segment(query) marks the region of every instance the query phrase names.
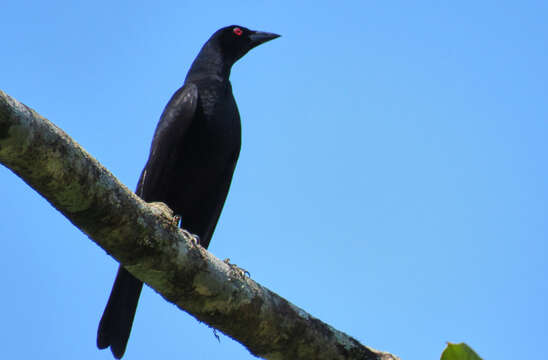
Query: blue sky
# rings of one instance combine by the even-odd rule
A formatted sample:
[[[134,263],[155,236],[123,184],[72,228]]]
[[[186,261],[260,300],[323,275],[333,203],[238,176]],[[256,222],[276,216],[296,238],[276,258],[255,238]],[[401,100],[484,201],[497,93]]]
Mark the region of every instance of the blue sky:
[[[281,38],[253,50],[233,68],[231,80],[242,118],[243,146],[230,193],[210,248],[217,257],[227,259],[250,271],[252,278],[319,318],[373,347],[394,353],[405,359],[438,359],[446,342],[467,342],[485,359],[542,358],[548,337],[547,186],[548,84],[548,3],[539,1],[383,2],[240,2],[128,1],[113,2],[9,1],[2,4],[0,74],[0,89],[37,110],[68,133],[129,187],[133,189],[146,159],[154,128],[165,103],[180,85],[200,47],[215,30],[230,23],[282,34]],[[2,353],[5,358],[75,359],[111,359],[111,353],[95,349],[96,328],[115,275],[117,264],[12,172],[0,166],[3,255],[0,265],[4,295],[0,299]],[[147,288],[143,293],[125,358],[252,359],[245,348],[224,335],[218,343],[211,329],[182,312]]]

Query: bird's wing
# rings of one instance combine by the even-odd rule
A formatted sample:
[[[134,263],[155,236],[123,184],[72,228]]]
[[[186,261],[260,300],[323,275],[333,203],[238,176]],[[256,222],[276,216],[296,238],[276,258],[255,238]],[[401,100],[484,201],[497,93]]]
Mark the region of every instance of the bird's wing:
[[[141,174],[137,187],[136,194],[146,201],[156,201],[159,199],[149,199],[149,193],[161,185],[162,173],[174,165],[176,151],[178,147],[183,140],[186,133],[195,116],[198,100],[198,90],[196,85],[192,83],[188,83],[179,89],[172,97],[166,106],[162,114],[154,135],[147,163]]]

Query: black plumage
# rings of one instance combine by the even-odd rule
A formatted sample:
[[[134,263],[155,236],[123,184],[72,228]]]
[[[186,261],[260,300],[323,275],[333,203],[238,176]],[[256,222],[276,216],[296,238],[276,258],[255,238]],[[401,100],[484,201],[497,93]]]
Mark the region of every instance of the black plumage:
[[[240,116],[233,95],[229,77],[232,65],[254,47],[280,36],[275,34],[253,31],[241,26],[234,25],[217,30],[204,45],[190,68],[183,85],[172,97],[164,109],[154,135],[148,160],[139,179],[136,194],[148,202],[164,202],[177,214],[181,216],[183,227],[199,237],[201,245],[207,248],[218,220],[228,192],[240,150],[241,136]],[[110,296],[99,325],[97,343],[100,350],[109,347],[116,358],[122,358],[126,347],[143,283],[120,266]]]

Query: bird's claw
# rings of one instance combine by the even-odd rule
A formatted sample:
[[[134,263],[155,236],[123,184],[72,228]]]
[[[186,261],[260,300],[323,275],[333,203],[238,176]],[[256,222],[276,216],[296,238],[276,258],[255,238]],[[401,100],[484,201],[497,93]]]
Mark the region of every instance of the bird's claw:
[[[185,228],[181,228],[181,230],[186,238],[192,242],[193,244],[200,245],[200,238],[198,235],[190,233],[189,231],[184,229]]]
[[[148,205],[150,206],[152,211],[157,215],[159,215],[173,220],[174,216],[175,216],[172,209],[166,204],[162,202],[149,202]]]
[[[180,222],[181,220],[181,216],[179,215],[174,215],[172,219],[172,225],[178,227],[179,227]]]
[[[245,279],[246,277],[250,277],[250,272],[244,269],[239,267],[235,264],[230,263],[230,259],[228,258],[227,258],[222,261],[230,267],[231,271],[240,277],[240,278]]]

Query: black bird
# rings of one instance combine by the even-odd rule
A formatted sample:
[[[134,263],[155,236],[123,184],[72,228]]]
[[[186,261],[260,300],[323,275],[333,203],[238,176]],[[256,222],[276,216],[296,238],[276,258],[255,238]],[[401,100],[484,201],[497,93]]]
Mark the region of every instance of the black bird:
[[[181,217],[184,228],[197,235],[203,247],[208,247],[226,198],[239,154],[241,141],[241,129],[240,118],[229,78],[232,65],[254,47],[280,36],[276,34],[250,30],[241,26],[234,25],[217,30],[204,45],[190,68],[183,85],[172,97],[164,109],[154,135],[148,160],[141,174],[135,193],[147,202],[163,202]],[[98,328],[97,345],[99,349],[110,347],[114,357],[120,359],[125,352],[143,283],[131,275],[124,267],[120,266],[107,304]]]

